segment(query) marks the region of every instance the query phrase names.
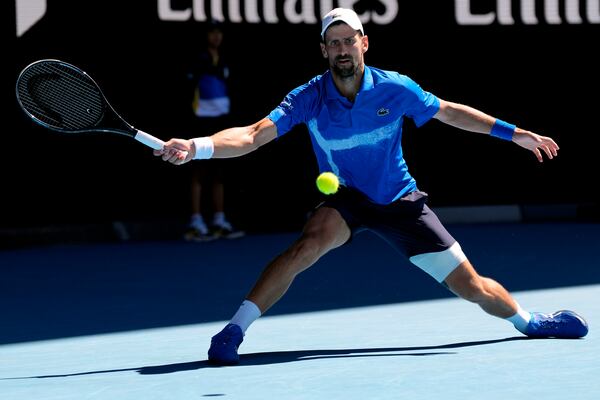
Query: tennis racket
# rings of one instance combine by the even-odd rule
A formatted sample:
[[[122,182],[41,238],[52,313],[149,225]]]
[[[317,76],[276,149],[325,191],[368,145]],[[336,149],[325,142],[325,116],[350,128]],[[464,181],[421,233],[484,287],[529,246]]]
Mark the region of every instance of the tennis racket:
[[[87,73],[76,67],[63,61],[52,59],[46,59],[32,62],[20,72],[16,85],[16,96],[21,107],[28,116],[36,123],[46,128],[63,133],[80,133],[89,132],[112,133],[128,136],[156,150],[162,149],[165,143],[161,140],[147,133],[135,128],[124,120],[110,105],[98,85]]]

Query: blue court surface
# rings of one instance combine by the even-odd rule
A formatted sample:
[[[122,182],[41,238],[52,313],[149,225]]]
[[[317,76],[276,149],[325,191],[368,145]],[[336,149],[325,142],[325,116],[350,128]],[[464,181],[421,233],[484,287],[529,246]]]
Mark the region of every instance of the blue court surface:
[[[300,276],[284,298],[250,327],[240,349],[241,364],[231,367],[214,367],[205,362],[210,339],[232,316],[264,265],[296,237],[297,233],[257,234],[236,240],[198,244],[170,241],[58,245],[0,251],[0,313],[0,400],[45,399],[197,399],[214,397],[236,399],[600,399],[600,338],[597,326],[600,319],[600,225],[588,223],[499,224],[447,225],[481,274],[497,279],[530,311],[576,310],[588,320],[590,332],[583,340],[527,339],[506,322],[488,315],[474,305],[457,298],[406,261],[380,240],[367,233],[329,254]]]

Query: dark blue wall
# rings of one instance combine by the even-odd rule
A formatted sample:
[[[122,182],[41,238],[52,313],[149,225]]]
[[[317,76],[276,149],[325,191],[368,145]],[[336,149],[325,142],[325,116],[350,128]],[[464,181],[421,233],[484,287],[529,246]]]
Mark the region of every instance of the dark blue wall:
[[[398,16],[388,25],[364,24],[371,44],[366,63],[405,73],[441,98],[471,105],[495,116],[556,139],[561,148],[559,158],[539,165],[532,154],[511,144],[486,136],[464,133],[433,120],[418,131],[410,121],[406,124],[404,142],[407,161],[422,190],[429,192],[433,206],[487,204],[597,203],[598,106],[600,25],[585,16],[586,1],[582,1],[582,24],[568,23],[562,9],[563,24],[549,24],[538,2],[539,24],[524,25],[516,8],[514,25],[503,25],[496,19],[490,26],[460,25],[455,18],[455,1],[398,1]],[[0,227],[175,217],[188,218],[187,170],[166,164],[153,157],[149,148],[123,137],[64,137],[34,126],[19,110],[14,95],[14,84],[19,71],[32,61],[42,58],[57,58],[78,65],[98,81],[114,108],[132,124],[163,139],[192,135],[186,122],[189,111],[184,67],[202,41],[203,21],[160,21],[157,1],[48,1],[45,15],[19,38],[15,33],[15,4],[5,4],[2,15],[8,73],[2,74],[3,117],[9,120],[2,130]],[[227,52],[231,61],[234,112],[237,125],[249,124],[266,115],[289,91],[327,68],[319,51],[319,26],[315,24],[292,24],[284,20],[282,0],[278,5],[279,24],[225,22]],[[237,219],[249,226],[295,224],[319,199],[314,183],[316,168],[304,127],[298,127],[294,132],[248,156],[230,161],[236,173],[228,189],[228,205]],[[354,7],[361,13],[371,9],[381,12],[390,1],[358,1]],[[471,12],[482,15],[495,11],[495,0],[473,4]],[[169,3],[174,10],[186,10],[193,1],[175,0]],[[310,0],[316,9],[324,2]]]

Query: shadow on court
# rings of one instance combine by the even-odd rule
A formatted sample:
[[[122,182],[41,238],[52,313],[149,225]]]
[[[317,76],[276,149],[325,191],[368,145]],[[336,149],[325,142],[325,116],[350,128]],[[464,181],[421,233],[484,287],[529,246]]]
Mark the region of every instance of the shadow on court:
[[[236,310],[265,264],[297,238],[296,232],[268,235],[252,235],[238,240],[193,244],[177,241],[139,242],[41,247],[0,252],[0,310],[2,321],[0,340],[2,344],[228,320]],[[449,229],[480,273],[497,279],[510,291],[540,289],[600,283],[599,254],[596,248],[600,242],[600,225],[583,223],[448,225]],[[450,292],[403,259],[385,243],[369,232],[356,237],[351,243],[328,254],[299,276],[286,295],[266,315],[273,315],[452,297]],[[283,362],[311,355],[300,352],[246,355],[245,362]],[[321,357],[337,355],[324,352]]]
[[[320,359],[341,358],[388,357],[397,357],[412,356],[416,357],[446,355],[456,354],[456,352],[448,351],[431,351],[435,350],[454,349],[494,344],[505,342],[528,340],[541,340],[529,338],[522,336],[490,340],[453,343],[441,345],[406,347],[340,349],[302,350],[252,353],[240,355],[240,366],[254,366],[286,363]],[[29,379],[41,379],[56,378],[135,371],[143,375],[150,375],[167,374],[186,371],[198,370],[206,368],[222,368],[222,366],[215,366],[206,360],[198,361],[130,368],[79,372],[68,374],[45,375],[24,377],[6,378],[0,378],[0,380]]]

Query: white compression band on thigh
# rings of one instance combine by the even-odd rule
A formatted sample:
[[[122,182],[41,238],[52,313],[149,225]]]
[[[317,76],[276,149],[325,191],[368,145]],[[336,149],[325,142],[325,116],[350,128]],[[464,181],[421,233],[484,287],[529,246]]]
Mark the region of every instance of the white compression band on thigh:
[[[443,251],[420,254],[410,257],[410,261],[417,266],[430,275],[440,283],[461,263],[467,259],[458,242],[455,242],[451,247]]]

